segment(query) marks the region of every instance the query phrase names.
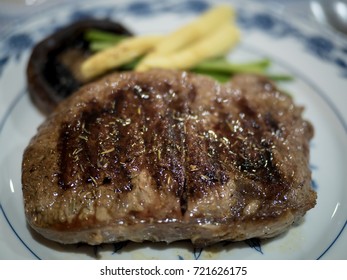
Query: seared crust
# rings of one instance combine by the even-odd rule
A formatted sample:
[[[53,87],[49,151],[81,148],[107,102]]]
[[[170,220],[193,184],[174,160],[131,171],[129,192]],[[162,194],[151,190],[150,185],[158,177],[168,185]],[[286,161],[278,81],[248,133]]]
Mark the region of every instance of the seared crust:
[[[59,105],[52,115],[39,127],[37,135],[32,138],[23,156],[22,179],[25,210],[28,223],[45,237],[63,243],[85,242],[91,244],[129,240],[139,242],[146,240],[171,242],[176,240],[189,239],[198,246],[210,244],[223,240],[242,240],[255,237],[268,238],[283,232],[316,204],[316,194],[311,187],[311,173],[309,167],[309,142],[313,135],[312,125],[302,118],[302,108],[295,105],[291,97],[281,92],[266,78],[253,75],[237,75],[229,84],[221,85],[208,78],[186,72],[153,70],[145,73],[132,72],[113,74],[84,87]]]

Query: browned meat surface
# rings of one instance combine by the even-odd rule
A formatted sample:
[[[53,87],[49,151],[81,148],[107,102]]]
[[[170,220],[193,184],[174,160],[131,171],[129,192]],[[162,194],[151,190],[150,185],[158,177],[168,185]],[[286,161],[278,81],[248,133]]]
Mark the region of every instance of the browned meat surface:
[[[59,105],[53,114],[41,125],[25,151],[22,168],[22,178],[25,209],[28,223],[44,237],[64,243],[85,242],[91,244],[129,240],[140,242],[145,240],[170,242],[189,238],[198,247],[224,240],[242,240],[255,237],[268,238],[285,231],[316,204],[316,194],[311,187],[311,174],[309,168],[309,142],[313,135],[313,129],[310,123],[302,118],[303,108],[295,105],[291,97],[281,92],[267,78],[251,75],[241,75],[234,78],[227,85],[221,85],[206,77],[184,72],[154,70],[146,73],[131,72],[111,75],[84,87]]]

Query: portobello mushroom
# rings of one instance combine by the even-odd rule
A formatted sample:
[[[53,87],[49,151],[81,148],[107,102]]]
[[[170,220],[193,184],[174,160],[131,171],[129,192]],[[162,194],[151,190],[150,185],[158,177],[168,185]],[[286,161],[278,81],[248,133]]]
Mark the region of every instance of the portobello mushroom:
[[[107,19],[85,19],[73,23],[60,29],[44,39],[35,46],[31,54],[27,67],[27,82],[29,95],[35,106],[47,116],[55,108],[57,104],[75,91],[81,86],[87,82],[81,76],[79,70],[79,66],[86,58],[92,54],[89,48],[89,42],[85,39],[84,35],[87,30],[96,29],[122,35],[132,36],[131,32],[119,23],[111,21]]]

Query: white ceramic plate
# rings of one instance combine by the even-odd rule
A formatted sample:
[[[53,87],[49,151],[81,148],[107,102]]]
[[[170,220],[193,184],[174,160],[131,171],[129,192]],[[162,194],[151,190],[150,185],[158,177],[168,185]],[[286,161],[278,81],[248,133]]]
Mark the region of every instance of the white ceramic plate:
[[[148,243],[140,244],[127,243],[98,246],[61,245],[45,240],[30,230],[25,221],[21,189],[21,163],[22,153],[29,140],[35,133],[37,126],[43,121],[43,117],[31,103],[26,90],[25,68],[31,49],[34,44],[57,28],[84,16],[107,17],[120,21],[136,34],[167,32],[188,21],[217,1],[201,0],[181,1],[149,1],[85,1],[80,3],[62,6],[18,23],[0,42],[0,255],[0,259],[203,259],[347,259],[347,190],[346,186],[347,176],[347,42],[342,40],[299,17],[278,14],[261,5],[242,1],[230,1],[237,11],[239,25],[242,31],[242,42],[230,55],[230,59],[238,61],[267,57],[273,61],[272,72],[289,74],[295,77],[295,81],[281,85],[293,95],[297,103],[306,106],[305,116],[313,123],[316,133],[312,143],[311,158],[314,187],[318,193],[318,202],[316,207],[308,212],[303,223],[294,227],[287,233],[268,241],[252,240],[248,242],[232,243],[223,243],[204,250],[194,250],[188,242],[180,242],[169,245]]]

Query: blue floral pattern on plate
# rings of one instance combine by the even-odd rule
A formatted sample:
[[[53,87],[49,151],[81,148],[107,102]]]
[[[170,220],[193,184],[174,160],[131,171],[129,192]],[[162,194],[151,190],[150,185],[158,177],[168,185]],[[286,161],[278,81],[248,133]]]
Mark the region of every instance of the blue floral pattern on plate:
[[[303,45],[306,51],[319,58],[328,61],[336,66],[344,77],[347,78],[347,69],[346,46],[338,46],[330,39],[318,34],[306,34],[286,21],[277,17],[276,15],[265,13],[250,14],[243,10],[239,11],[238,23],[245,29],[257,29],[277,38],[292,37],[300,41]]]

